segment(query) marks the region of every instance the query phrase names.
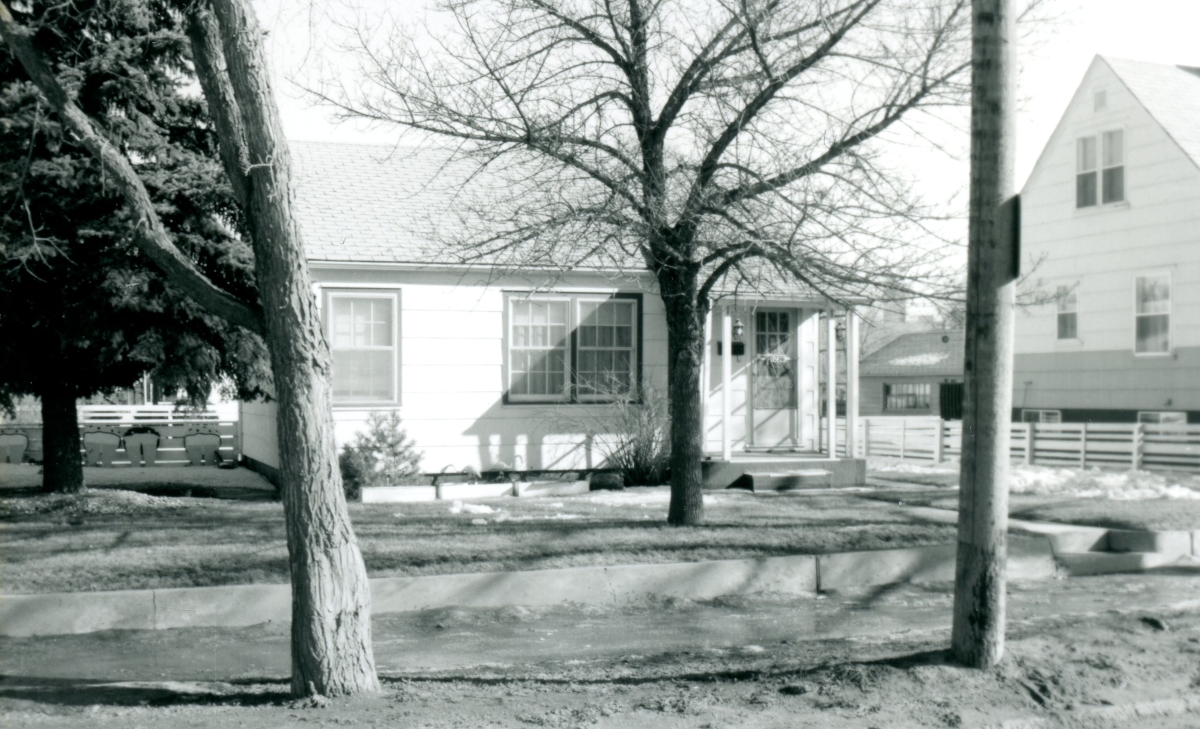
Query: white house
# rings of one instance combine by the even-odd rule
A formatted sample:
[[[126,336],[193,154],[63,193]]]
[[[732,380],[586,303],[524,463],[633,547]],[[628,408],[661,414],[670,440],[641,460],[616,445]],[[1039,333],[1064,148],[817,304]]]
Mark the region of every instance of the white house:
[[[1024,292],[1049,301],[1017,313],[1013,417],[1027,421],[1200,422],[1200,69],[1095,57],[1021,193],[1022,267],[1032,285]]]
[[[371,411],[397,410],[423,456],[424,472],[487,470],[499,462],[517,470],[581,470],[604,465],[584,432],[606,409],[596,390],[638,393],[650,388],[666,393],[667,334],[664,310],[651,273],[634,268],[576,267],[569,271],[529,264],[517,268],[463,263],[438,242],[437,230],[460,221],[459,202],[480,199],[479,179],[463,187],[463,173],[444,155],[361,145],[293,143],[296,203],[333,359],[333,403],[337,440],[344,444],[362,429]],[[815,458],[861,482],[861,464],[826,459],[818,450],[818,326],[831,327],[848,313],[799,288],[764,292],[760,285],[756,294],[722,298],[710,320],[705,368],[706,445],[717,461],[727,462],[758,451],[787,451],[790,458]],[[278,466],[273,407],[260,402],[242,405],[242,451],[251,464],[269,473]]]

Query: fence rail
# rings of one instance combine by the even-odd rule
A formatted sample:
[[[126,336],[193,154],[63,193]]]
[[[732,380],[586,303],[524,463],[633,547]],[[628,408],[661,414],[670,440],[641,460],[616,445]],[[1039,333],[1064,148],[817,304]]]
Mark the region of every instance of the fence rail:
[[[182,411],[168,406],[81,406],[78,410],[82,446],[81,453],[87,465],[120,466],[144,465],[151,466],[179,466],[198,463],[211,463],[217,460],[236,460],[240,451],[240,430],[236,415],[213,410],[197,411]],[[0,424],[0,462],[41,461],[43,456],[42,424]]]
[[[1132,423],[1012,423],[1010,453],[1014,460],[1027,464],[1077,467],[1120,467],[1147,470],[1174,470],[1200,473],[1200,425],[1175,425]],[[943,421],[937,418],[880,418],[860,418],[856,442],[857,457],[893,457],[942,461],[956,459],[961,455],[962,421]],[[845,420],[837,421],[839,454],[845,455]]]

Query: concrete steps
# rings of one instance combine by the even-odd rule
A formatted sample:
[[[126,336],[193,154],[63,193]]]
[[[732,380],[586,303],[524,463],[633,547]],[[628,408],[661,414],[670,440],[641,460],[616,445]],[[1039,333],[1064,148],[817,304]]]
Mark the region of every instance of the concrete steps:
[[[779,472],[746,473],[750,490],[755,492],[772,491],[785,491],[819,489],[828,489],[833,487],[832,475],[829,471],[821,469],[801,469]]]
[[[1139,572],[1167,567],[1190,569],[1200,568],[1200,544],[1195,536],[1200,532],[1178,531],[1140,531],[1026,522],[1014,522],[1011,530],[1015,532],[1048,537],[1056,558],[1070,576],[1080,576]]]

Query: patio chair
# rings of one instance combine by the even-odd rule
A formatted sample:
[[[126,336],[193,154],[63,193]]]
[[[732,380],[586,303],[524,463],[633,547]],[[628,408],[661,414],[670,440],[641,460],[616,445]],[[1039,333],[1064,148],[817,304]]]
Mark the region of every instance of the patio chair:
[[[116,453],[121,444],[121,438],[117,433],[111,430],[93,430],[84,433],[83,442],[85,450],[85,465],[111,467],[116,457]]]
[[[135,426],[125,431],[124,440],[126,451],[132,466],[154,466],[157,454],[157,449],[161,441],[158,433],[155,429],[148,426]]]
[[[23,462],[25,453],[28,446],[28,437],[21,431],[5,431],[0,433],[0,463],[6,463],[19,464]]]
[[[192,432],[184,437],[184,447],[192,466],[200,466],[206,463],[210,465],[219,465],[221,460],[219,450],[221,442],[220,434],[214,430],[194,428]]]

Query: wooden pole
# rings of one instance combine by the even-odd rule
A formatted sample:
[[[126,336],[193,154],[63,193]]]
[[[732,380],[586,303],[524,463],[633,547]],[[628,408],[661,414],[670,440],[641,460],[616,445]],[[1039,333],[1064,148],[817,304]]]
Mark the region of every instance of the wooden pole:
[[[1015,280],[1018,266],[1019,202],[1014,196],[1016,40],[1015,17],[1012,0],[973,0],[971,167],[965,361],[965,398],[954,612],[951,645],[952,657],[967,667],[993,668],[1003,656],[1005,623],[1007,499],[1011,435],[1012,361]]]

